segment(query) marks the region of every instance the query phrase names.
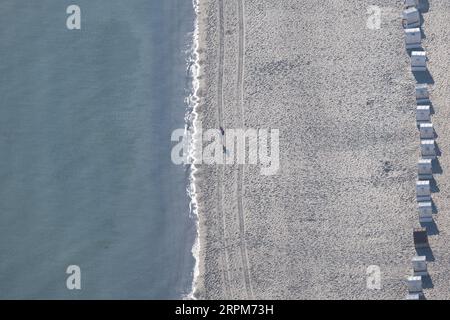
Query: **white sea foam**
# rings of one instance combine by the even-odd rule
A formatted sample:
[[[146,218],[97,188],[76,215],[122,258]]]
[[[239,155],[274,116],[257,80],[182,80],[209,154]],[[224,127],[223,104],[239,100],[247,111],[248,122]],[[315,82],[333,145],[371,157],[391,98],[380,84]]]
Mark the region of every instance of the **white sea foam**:
[[[187,98],[188,109],[186,114],[185,137],[191,136],[189,151],[190,164],[189,186],[187,191],[190,198],[190,217],[195,220],[196,228],[196,238],[191,251],[195,260],[191,292],[184,298],[189,299],[196,299],[194,295],[196,289],[196,285],[199,273],[199,255],[200,251],[199,228],[199,223],[197,207],[197,196],[195,178],[195,174],[197,170],[194,164],[195,159],[194,155],[196,142],[196,134],[198,131],[198,115],[197,110],[199,98],[198,99],[199,81],[199,73],[200,69],[198,48],[199,50],[199,29],[198,20],[199,0],[193,0],[193,6],[195,13],[195,24],[194,31],[192,35],[192,44],[189,57],[188,66],[192,83],[191,82],[190,92]]]

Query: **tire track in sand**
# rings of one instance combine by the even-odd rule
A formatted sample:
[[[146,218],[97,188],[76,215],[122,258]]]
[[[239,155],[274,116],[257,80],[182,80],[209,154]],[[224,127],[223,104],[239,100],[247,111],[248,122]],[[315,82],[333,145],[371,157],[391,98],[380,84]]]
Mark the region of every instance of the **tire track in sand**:
[[[240,243],[239,243],[242,261],[244,281],[247,297],[248,299],[253,299],[253,294],[251,284],[250,276],[247,250],[245,236],[245,222],[243,210],[243,188],[244,164],[238,164],[237,181],[237,201],[239,224],[239,233]],[[241,123],[242,129],[245,129],[244,116],[244,89],[243,85],[244,69],[244,59],[245,37],[245,24],[243,0],[237,0],[238,10],[239,35],[238,44],[238,81],[237,85],[238,91],[238,101],[241,117]]]
[[[221,255],[222,265],[227,269],[222,269],[222,275],[225,288],[225,293],[227,298],[231,298],[229,263],[229,259],[227,250],[226,229],[225,215],[223,208],[223,192],[222,187],[225,173],[224,172],[224,165],[219,165],[219,177],[217,182],[218,200],[218,210],[221,216],[223,233],[222,243],[223,249],[223,255]],[[224,61],[224,17],[223,0],[218,0],[219,29],[218,54],[219,58],[218,67],[218,91],[217,95],[218,117],[219,126],[223,128],[223,73],[224,69],[223,65]],[[224,162],[225,160],[225,154],[224,157]]]

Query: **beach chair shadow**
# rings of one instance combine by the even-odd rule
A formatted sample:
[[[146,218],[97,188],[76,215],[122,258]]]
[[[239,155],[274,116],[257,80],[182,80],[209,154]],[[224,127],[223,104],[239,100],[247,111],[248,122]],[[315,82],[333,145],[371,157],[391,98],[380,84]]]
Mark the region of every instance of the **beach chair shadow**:
[[[430,289],[434,288],[434,285],[432,279],[429,275],[425,276],[422,276],[422,287],[425,289]]]
[[[426,84],[434,84],[434,80],[431,74],[428,69],[425,71],[414,71],[412,72],[417,82],[417,83],[421,84],[425,83]]]
[[[433,115],[435,114],[435,109],[432,102],[431,101],[427,104],[430,106],[430,114]]]
[[[432,170],[433,174],[442,174],[443,172],[443,170],[440,164],[440,162],[438,158],[437,158],[432,161]]]
[[[425,20],[421,11],[419,11],[420,28],[421,29],[423,30],[423,25],[425,21]]]
[[[432,204],[432,214],[436,214],[438,213],[438,209],[436,205],[433,200],[431,200]]]
[[[429,10],[430,5],[429,4],[429,0],[420,0],[420,6],[419,8],[421,13],[427,13]]]
[[[437,142],[435,142],[436,156],[438,157],[442,156],[442,153],[440,148]]]
[[[430,188],[432,193],[439,193],[440,191],[440,190],[435,179],[434,178],[430,180]]]
[[[426,227],[428,236],[437,235],[439,234],[439,230],[435,222],[433,221],[431,222],[421,223],[419,224],[423,227]]]
[[[421,28],[421,36],[422,40],[426,39],[427,38],[423,28]]]
[[[416,251],[417,255],[421,256],[425,256],[427,261],[431,261],[429,262],[435,261],[435,258],[432,249],[429,247],[425,248],[416,248]]]

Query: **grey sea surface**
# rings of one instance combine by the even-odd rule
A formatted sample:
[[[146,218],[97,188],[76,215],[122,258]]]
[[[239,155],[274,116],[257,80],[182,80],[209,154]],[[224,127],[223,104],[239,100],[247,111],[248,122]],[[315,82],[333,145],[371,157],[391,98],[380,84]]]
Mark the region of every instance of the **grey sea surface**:
[[[194,264],[191,250],[195,237],[195,223],[189,213],[189,198],[186,192],[189,174],[186,168],[172,164],[170,135],[175,128],[184,128],[186,86],[187,82],[186,60],[194,25],[194,11],[190,0],[68,1],[46,0],[37,1],[7,0],[0,4],[0,298],[13,299],[81,299],[134,298],[141,299],[180,298],[191,290]],[[68,30],[66,26],[66,7],[76,3],[81,9],[81,30]],[[77,264],[81,269],[81,290],[67,290],[66,285],[66,267]]]

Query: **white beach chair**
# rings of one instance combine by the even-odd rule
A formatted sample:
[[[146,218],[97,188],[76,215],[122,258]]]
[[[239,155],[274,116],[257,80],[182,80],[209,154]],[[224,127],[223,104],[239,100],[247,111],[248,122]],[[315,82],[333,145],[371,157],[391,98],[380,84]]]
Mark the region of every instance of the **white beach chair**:
[[[404,8],[407,9],[413,7],[414,7],[418,8],[419,6],[419,0],[404,0]]]
[[[429,96],[428,85],[426,84],[416,84],[415,88],[416,100],[417,104],[420,105],[424,105],[429,104]]]
[[[432,159],[420,159],[418,162],[418,179],[421,180],[429,180],[433,178],[432,169]]]
[[[423,139],[425,140],[421,140],[420,144],[421,148],[421,152],[422,158],[427,159],[433,159],[436,157],[436,153],[435,142],[433,139]]]
[[[430,106],[428,105],[418,105],[416,108],[416,120],[420,126],[420,123],[426,122],[430,122],[431,118],[431,113]]]
[[[403,18],[402,22],[404,28],[415,28],[420,26],[420,15],[418,9],[414,7],[410,7],[410,8],[404,10],[403,13]]]
[[[427,69],[427,59],[426,52],[424,51],[414,51],[412,52],[411,53],[411,70],[414,71],[426,71]]]
[[[420,276],[411,276],[407,278],[408,289],[409,293],[419,293],[423,291],[422,286],[422,277]]]
[[[424,202],[420,202],[418,203],[419,221],[421,223],[429,223],[433,222],[432,207],[432,203],[431,201],[428,201]]]
[[[431,222],[433,221],[432,214],[432,202],[430,201],[427,201],[423,202],[419,202],[418,205],[419,218],[420,222]]]
[[[420,181],[416,181],[416,197],[418,202],[427,201],[431,201],[431,192],[430,181],[428,180],[418,180]]]
[[[409,29],[405,29],[405,43],[406,49],[414,49],[421,48],[421,38],[422,40],[421,32],[420,28],[407,28]]]
[[[433,139],[434,137],[434,131],[433,124],[430,122],[426,122],[428,123],[420,123],[419,127],[420,133],[420,138],[423,139]]]
[[[416,276],[426,276],[428,275],[427,266],[426,256],[416,256],[412,258],[413,271],[413,275]]]

